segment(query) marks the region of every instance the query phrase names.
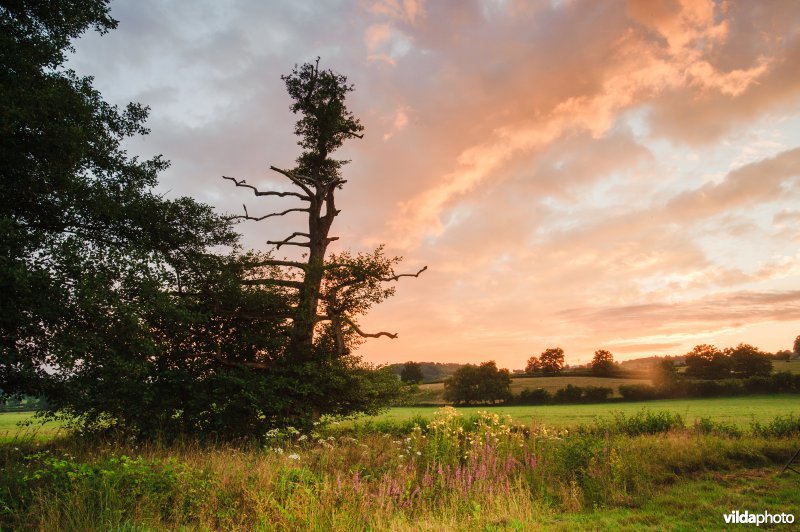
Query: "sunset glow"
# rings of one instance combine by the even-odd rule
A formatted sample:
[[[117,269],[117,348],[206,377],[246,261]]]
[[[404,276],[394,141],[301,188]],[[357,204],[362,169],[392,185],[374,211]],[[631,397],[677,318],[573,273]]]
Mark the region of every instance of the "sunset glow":
[[[348,106],[365,126],[365,138],[347,143],[341,157],[353,160],[343,171],[348,182],[338,197],[333,250],[367,251],[383,243],[389,255],[403,255],[403,271],[428,270],[417,279],[400,279],[395,296],[361,320],[363,330],[399,332],[399,339],[371,339],[359,351],[369,363],[408,361],[475,362],[493,359],[502,367],[522,368],[528,357],[555,345],[563,348],[569,364],[586,363],[596,349],[609,349],[617,359],[683,354],[702,342],[725,347],[747,342],[767,351],[790,349],[800,329],[800,4],[793,1],[483,1],[384,0],[260,2],[205,2],[115,1],[111,8],[120,28],[104,36],[88,33],[78,41],[71,68],[95,76],[95,85],[111,103],[138,101],[151,107],[150,135],[130,143],[130,151],[147,157],[160,152],[173,163],[159,185],[168,196],[191,195],[226,212],[270,212],[292,201],[284,198],[256,199],[220,179],[224,174],[269,190],[288,187],[268,166],[291,167],[298,152],[281,73],[321,55],[320,65],[348,76],[355,89]],[[240,226],[246,247],[262,249],[303,226],[303,213]]]

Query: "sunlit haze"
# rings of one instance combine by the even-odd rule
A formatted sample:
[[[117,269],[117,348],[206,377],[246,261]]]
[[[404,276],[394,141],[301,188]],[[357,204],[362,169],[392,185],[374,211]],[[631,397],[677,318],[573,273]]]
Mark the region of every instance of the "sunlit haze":
[[[768,352],[790,348],[800,329],[800,5],[797,1],[449,1],[419,0],[274,2],[118,0],[111,5],[120,28],[105,35],[87,34],[78,41],[70,67],[95,77],[95,86],[114,104],[138,101],[151,107],[150,136],[130,142],[129,152],[148,157],[160,153],[173,162],[159,188],[170,197],[188,194],[225,212],[241,213],[244,202],[253,215],[293,206],[288,198],[257,199],[220,178],[228,174],[265,189],[288,189],[284,177],[268,170],[269,164],[290,168],[299,152],[281,74],[320,55],[320,66],[345,74],[355,87],[348,105],[365,126],[365,139],[349,141],[339,155],[353,161],[343,170],[348,183],[336,199],[341,212],[330,234],[341,237],[330,250],[368,251],[383,242],[389,255],[405,256],[402,271],[428,270],[417,279],[400,279],[396,295],[361,319],[363,330],[398,332],[399,339],[371,339],[358,351],[371,363],[407,361],[476,362],[493,359],[502,367],[523,368],[528,357],[549,347],[562,346],[568,364],[587,363],[596,349],[609,349],[617,359],[684,353],[700,342],[725,347],[747,341]],[[239,224],[246,247],[260,249],[304,226],[303,212],[277,219]]]

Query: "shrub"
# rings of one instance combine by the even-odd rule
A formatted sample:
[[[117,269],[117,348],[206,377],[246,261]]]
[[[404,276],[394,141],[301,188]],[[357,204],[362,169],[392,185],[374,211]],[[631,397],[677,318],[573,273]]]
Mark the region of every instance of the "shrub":
[[[774,374],[770,377],[772,382],[772,392],[800,392],[800,376],[787,371],[783,372],[779,372]]]
[[[606,401],[610,397],[613,392],[611,388],[606,387],[592,386],[587,386],[583,388],[583,400],[587,402],[601,402]]]
[[[714,421],[709,418],[704,417],[695,421],[694,426],[694,431],[703,434],[714,434],[728,436],[738,438],[742,436],[742,430],[732,424]]]
[[[518,394],[513,397],[512,401],[517,404],[526,405],[536,405],[545,404],[551,401],[552,395],[546,390],[542,388],[537,388],[535,389],[524,389]]]
[[[667,432],[677,429],[684,428],[684,422],[681,416],[667,411],[653,412],[645,409],[630,417],[626,416],[621,412],[615,412],[611,421],[599,421],[596,425],[595,430],[604,430],[612,433],[633,436],[645,434],[658,434]]]
[[[581,401],[583,396],[583,388],[569,384],[565,387],[557,390],[554,395],[555,402],[562,403],[576,403]]]
[[[625,400],[651,400],[659,397],[659,392],[654,386],[645,384],[625,384],[619,386],[619,392]]]
[[[800,417],[793,414],[785,416],[778,416],[768,423],[764,424],[757,422],[751,424],[752,431],[757,435],[764,437],[787,437],[800,436]]]

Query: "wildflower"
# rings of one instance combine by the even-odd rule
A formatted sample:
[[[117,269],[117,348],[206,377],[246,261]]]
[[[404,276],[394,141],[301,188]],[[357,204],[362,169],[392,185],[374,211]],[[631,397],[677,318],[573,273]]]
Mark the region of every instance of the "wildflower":
[[[283,454],[283,449],[279,447],[273,447],[272,450],[274,452],[277,454]]]
[[[307,440],[307,435],[303,434],[298,439],[298,441],[303,441]]]
[[[298,460],[300,459],[300,455],[295,453],[288,455],[288,458],[292,460]]]
[[[417,451],[416,454],[417,456],[421,456],[422,453],[419,451]]]

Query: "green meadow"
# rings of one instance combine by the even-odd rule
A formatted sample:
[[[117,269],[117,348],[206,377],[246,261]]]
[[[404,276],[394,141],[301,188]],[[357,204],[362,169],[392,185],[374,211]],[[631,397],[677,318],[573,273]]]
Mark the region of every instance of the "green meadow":
[[[760,422],[782,415],[795,414],[800,416],[800,397],[795,394],[776,394],[772,395],[728,397],[724,398],[669,399],[635,402],[612,402],[592,404],[577,404],[522,406],[482,406],[458,407],[459,411],[467,415],[486,410],[503,415],[509,415],[516,421],[522,423],[537,423],[560,427],[567,427],[590,423],[600,418],[611,416],[617,411],[630,416],[641,410],[665,411],[681,415],[688,424],[703,418],[707,418],[744,427],[755,421]],[[402,423],[415,417],[429,418],[440,407],[432,406],[409,406],[392,408],[377,416],[357,418],[353,423]]]

